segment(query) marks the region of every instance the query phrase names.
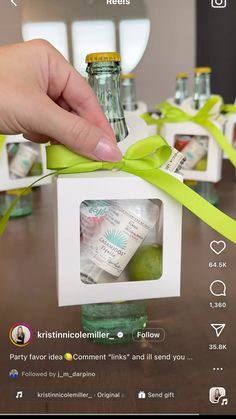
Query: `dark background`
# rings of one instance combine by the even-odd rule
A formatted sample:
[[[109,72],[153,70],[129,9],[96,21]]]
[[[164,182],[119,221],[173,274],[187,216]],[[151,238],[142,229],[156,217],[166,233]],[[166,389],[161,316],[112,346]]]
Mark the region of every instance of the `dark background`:
[[[197,66],[208,66],[212,67],[212,92],[216,93],[221,95],[226,103],[234,103],[236,95],[236,53],[235,49],[236,41],[236,30],[235,26],[236,20],[236,0],[227,0],[227,8],[211,8],[211,0],[196,0],[197,11]]]

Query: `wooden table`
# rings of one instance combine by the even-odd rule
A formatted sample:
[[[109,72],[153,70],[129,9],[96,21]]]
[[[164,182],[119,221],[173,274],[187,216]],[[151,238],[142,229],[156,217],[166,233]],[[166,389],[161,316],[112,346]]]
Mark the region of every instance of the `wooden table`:
[[[235,365],[236,336],[235,331],[236,266],[235,247],[227,241],[227,250],[220,256],[214,256],[209,248],[210,241],[222,238],[187,211],[184,211],[182,260],[182,283],[181,298],[174,298],[150,300],[148,304],[149,314],[149,327],[160,327],[166,330],[166,341],[159,343],[144,342],[115,346],[105,346],[93,343],[89,340],[69,341],[37,339],[37,331],[81,331],[80,306],[58,308],[57,299],[53,231],[52,197],[50,185],[34,189],[34,215],[25,218],[10,221],[6,233],[0,240],[0,272],[1,286],[0,309],[1,318],[0,397],[0,412],[37,413],[209,413],[235,413],[236,370]],[[10,360],[10,354],[58,354],[62,355],[66,352],[81,354],[106,354],[108,361],[21,361]],[[236,217],[236,185],[233,168],[225,161],[224,168],[224,177],[218,188],[221,199],[220,208],[232,216]],[[122,399],[117,400],[102,398],[86,398],[66,400],[37,399],[37,391],[105,392],[120,391],[125,394]],[[26,348],[19,348],[12,345],[8,338],[8,331],[14,322],[25,322],[31,325],[34,332],[33,341]],[[22,371],[63,373],[84,372],[95,373],[95,377],[34,378],[30,377],[11,379],[8,375],[11,368],[16,368],[21,375]],[[221,386],[226,388],[229,401],[228,406],[220,406],[209,403],[208,396],[209,388]],[[148,354],[159,355],[183,355],[189,360],[170,361],[132,360],[132,355]],[[223,279],[227,286],[227,297],[215,297],[210,294],[209,288],[212,280]],[[169,394],[169,398],[137,399],[137,393],[141,390],[161,394]],[[208,269],[208,263],[215,260],[227,261],[227,269]],[[221,336],[217,339],[210,323],[227,323]],[[229,349],[220,351],[207,349],[210,343],[226,343]],[[209,307],[209,302],[222,301],[227,303],[227,309],[213,309]],[[109,354],[131,354],[128,360],[111,361]],[[23,399],[15,399],[16,391],[23,391]],[[223,368],[223,371],[214,371],[213,368]]]

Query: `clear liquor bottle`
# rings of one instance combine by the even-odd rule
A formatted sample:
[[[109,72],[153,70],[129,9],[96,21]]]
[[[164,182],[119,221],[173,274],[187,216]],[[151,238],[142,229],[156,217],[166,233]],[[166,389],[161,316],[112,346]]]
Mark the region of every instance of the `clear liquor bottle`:
[[[86,304],[81,307],[82,317],[82,326],[85,332],[94,333],[93,341],[104,344],[119,344],[132,341],[132,335],[135,330],[141,330],[145,328],[147,322],[146,301],[132,301],[91,304]],[[127,126],[125,121],[120,92],[120,55],[117,53],[98,53],[90,54],[86,57],[88,78],[88,82],[94,90],[107,118],[111,125],[116,136],[117,142],[124,140],[128,134]],[[106,334],[106,337],[96,337],[96,332],[102,332]],[[88,293],[89,291],[89,283],[88,286]]]
[[[110,52],[106,53],[96,53],[87,55],[86,60],[87,64],[88,82],[93,89],[104,112],[115,134],[117,142],[124,140],[128,134],[128,130],[121,101],[120,82],[120,75],[121,71],[120,62],[121,59],[119,54]]]

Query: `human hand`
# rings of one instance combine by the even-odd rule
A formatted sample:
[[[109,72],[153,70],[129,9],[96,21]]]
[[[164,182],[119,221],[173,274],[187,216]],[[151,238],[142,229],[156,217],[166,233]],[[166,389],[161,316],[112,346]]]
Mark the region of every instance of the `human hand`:
[[[35,40],[13,45],[0,47],[0,132],[4,134],[17,134],[22,133],[24,137],[38,143],[45,143],[50,140],[54,143],[61,143],[73,151],[97,160],[118,161],[123,157],[117,146],[114,134],[101,108],[93,91],[87,83],[53,46],[46,41],[40,40]]]

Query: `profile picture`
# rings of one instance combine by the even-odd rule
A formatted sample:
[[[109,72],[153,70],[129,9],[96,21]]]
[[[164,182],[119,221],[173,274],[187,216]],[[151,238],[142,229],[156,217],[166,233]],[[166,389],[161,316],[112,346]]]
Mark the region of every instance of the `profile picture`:
[[[15,369],[13,369],[9,371],[9,377],[14,379],[17,378],[18,378],[19,374],[19,372]]]
[[[9,334],[10,341],[16,346],[22,347],[26,346],[31,342],[32,338],[32,328],[28,325],[24,323],[15,323],[11,328]]]

